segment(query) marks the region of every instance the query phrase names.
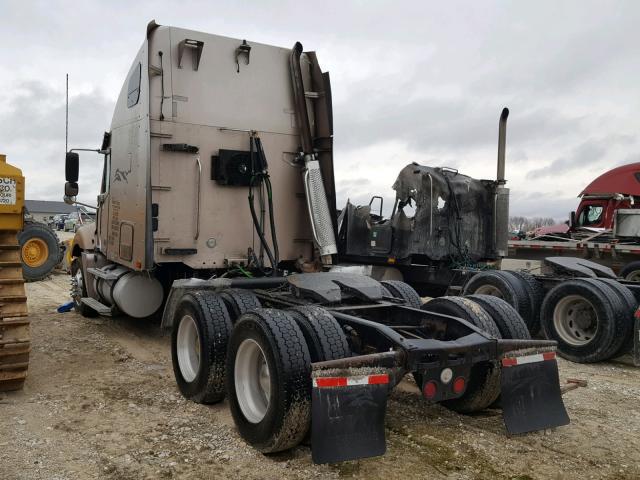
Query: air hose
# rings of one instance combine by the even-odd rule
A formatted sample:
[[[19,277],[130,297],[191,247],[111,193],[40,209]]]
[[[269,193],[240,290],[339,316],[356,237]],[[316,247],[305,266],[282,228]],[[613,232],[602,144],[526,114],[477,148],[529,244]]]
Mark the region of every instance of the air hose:
[[[249,192],[249,205],[254,227],[271,265],[271,276],[278,276],[279,252],[276,235],[273,202],[272,188],[268,172],[266,157],[260,139],[253,134],[250,139],[250,155],[252,168],[254,173],[251,178]],[[273,246],[273,251],[266,239],[262,223],[258,218],[255,208],[254,201],[253,188],[257,187],[261,189],[264,184],[267,192],[267,199],[269,215],[271,238]]]

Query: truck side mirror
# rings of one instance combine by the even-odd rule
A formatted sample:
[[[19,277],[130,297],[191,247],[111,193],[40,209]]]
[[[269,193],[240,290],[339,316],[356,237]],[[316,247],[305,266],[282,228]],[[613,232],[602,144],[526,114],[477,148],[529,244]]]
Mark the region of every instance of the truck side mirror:
[[[74,197],[78,195],[79,187],[78,189],[78,184],[75,182],[71,182],[67,181],[65,184],[64,193],[65,197]]]
[[[79,173],[79,157],[78,153],[74,152],[67,152],[65,160],[65,173],[66,181],[76,184],[76,191],[77,189],[77,184]],[[67,187],[65,186],[65,192]]]
[[[576,213],[575,211],[572,211],[570,212],[569,225],[570,230],[576,226]]]

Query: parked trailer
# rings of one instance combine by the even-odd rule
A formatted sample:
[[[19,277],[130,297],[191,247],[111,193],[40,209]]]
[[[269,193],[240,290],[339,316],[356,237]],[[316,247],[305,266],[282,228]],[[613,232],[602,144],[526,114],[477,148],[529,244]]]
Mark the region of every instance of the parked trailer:
[[[640,199],[640,185],[637,180],[640,173],[640,163],[631,163],[614,168],[604,173],[592,181],[580,194],[580,202],[575,212],[570,212],[569,221],[564,224],[542,227],[535,230],[533,238],[509,240],[509,258],[537,260],[544,258],[552,249],[554,255],[577,257],[588,259],[611,268],[623,278],[632,281],[640,281],[640,211],[637,204]]]
[[[151,23],[116,104],[112,126],[97,152],[105,157],[96,224],[79,228],[73,242],[72,293],[76,309],[85,316],[126,314],[141,319],[163,310],[163,327],[172,330],[172,359],[177,385],[184,396],[200,403],[215,403],[227,396],[239,434],[263,453],[290,449],[311,433],[313,457],[316,462],[332,462],[384,453],[384,417],[387,395],[406,373],[412,373],[425,398],[461,412],[479,411],[493,403],[500,394],[507,429],[514,434],[568,423],[560,395],[554,342],[502,339],[496,323],[526,330],[518,313],[501,300],[439,299],[421,308],[417,293],[403,282],[378,282],[367,276],[325,272],[337,262],[333,163],[331,90],[328,73],[321,71],[315,52],[304,52],[299,42],[292,50]],[[77,148],[66,155],[65,199],[72,204],[78,192],[79,153]]]
[[[574,257],[586,259],[608,267],[627,281],[640,282],[640,245],[636,240],[612,238],[610,232],[592,232],[583,235],[579,238],[565,238],[547,235],[526,240],[508,240],[508,258],[518,260],[541,261],[550,255]]]

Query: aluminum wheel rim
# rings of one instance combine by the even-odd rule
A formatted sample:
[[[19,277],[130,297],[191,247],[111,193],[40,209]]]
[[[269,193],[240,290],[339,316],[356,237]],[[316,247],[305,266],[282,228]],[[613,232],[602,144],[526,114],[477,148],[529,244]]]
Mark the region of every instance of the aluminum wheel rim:
[[[240,345],[236,353],[234,373],[234,379],[236,395],[240,409],[247,420],[252,423],[259,423],[265,416],[270,403],[271,383],[269,368],[263,350],[257,342],[251,339],[245,339]]]
[[[74,277],[74,291],[72,292],[72,296],[78,299],[82,297],[84,289],[84,283],[81,266],[79,267]]]
[[[640,282],[640,270],[635,270],[626,275],[625,280],[633,282]]]
[[[189,315],[184,315],[180,321],[177,336],[177,346],[176,344],[178,363],[181,374],[185,381],[192,382],[197,376],[200,366],[200,340],[198,331],[195,320]]]
[[[555,329],[561,339],[568,344],[575,346],[584,346],[593,340],[597,333],[599,324],[596,310],[590,302],[580,295],[570,295],[561,299],[556,306],[553,313],[553,321]]]
[[[496,297],[503,299],[504,298],[502,292],[496,287],[492,285],[482,285],[473,293],[478,294],[493,296]]]

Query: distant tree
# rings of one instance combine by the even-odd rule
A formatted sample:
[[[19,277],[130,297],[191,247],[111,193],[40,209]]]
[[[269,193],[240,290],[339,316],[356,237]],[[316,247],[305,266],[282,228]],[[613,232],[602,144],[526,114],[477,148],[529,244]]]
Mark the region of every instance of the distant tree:
[[[553,218],[549,217],[530,217],[532,218],[521,216],[511,216],[509,219],[509,227],[510,231],[516,231],[527,232],[543,226],[549,226],[553,225],[557,223]]]

